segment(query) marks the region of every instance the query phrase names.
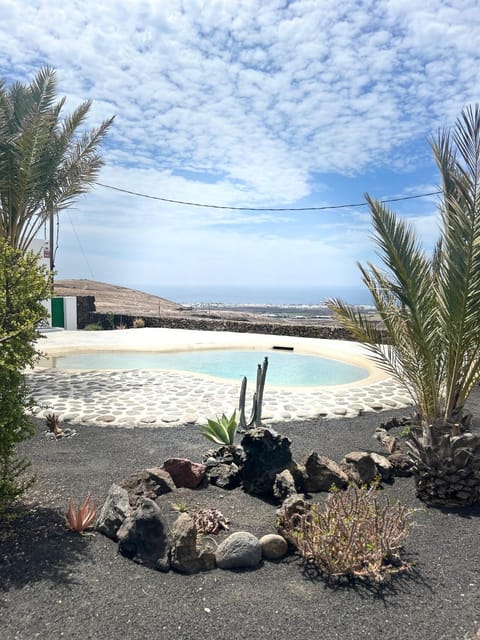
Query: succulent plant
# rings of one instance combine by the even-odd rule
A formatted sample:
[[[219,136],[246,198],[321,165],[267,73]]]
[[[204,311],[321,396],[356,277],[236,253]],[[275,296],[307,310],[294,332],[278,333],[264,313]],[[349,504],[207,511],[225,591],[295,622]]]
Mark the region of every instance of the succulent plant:
[[[56,436],[61,435],[63,431],[60,427],[60,420],[59,416],[55,413],[48,413],[45,417],[46,424],[48,431]]]
[[[197,509],[193,514],[193,519],[194,525],[199,533],[204,534],[217,534],[222,530],[229,530],[228,526],[229,522],[219,510],[214,508]]]
[[[88,492],[85,501],[76,509],[73,498],[72,496],[70,499],[66,518],[67,526],[71,531],[82,532],[91,527],[95,518],[97,501],[95,500],[91,500],[91,492]]]
[[[224,413],[221,418],[216,420],[208,419],[208,424],[202,427],[202,434],[209,440],[220,445],[231,446],[234,442],[234,437],[238,427],[238,422],[236,416],[236,411],[235,411],[229,419]]]

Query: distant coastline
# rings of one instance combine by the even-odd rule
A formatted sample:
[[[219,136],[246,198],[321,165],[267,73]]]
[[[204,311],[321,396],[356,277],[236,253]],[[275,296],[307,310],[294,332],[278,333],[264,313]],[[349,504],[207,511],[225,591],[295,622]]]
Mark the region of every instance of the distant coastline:
[[[133,283],[127,286],[172,300],[180,304],[206,308],[236,308],[271,307],[322,308],[327,298],[338,297],[353,305],[370,306],[372,302],[371,297],[365,287],[359,286],[350,287],[332,286],[307,287],[301,286],[249,286],[207,285],[153,285]]]

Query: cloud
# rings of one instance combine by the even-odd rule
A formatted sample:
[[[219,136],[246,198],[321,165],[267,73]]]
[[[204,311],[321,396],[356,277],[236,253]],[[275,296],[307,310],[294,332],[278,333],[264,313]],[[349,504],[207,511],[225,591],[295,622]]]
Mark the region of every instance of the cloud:
[[[106,167],[100,180],[108,184],[174,199],[239,206],[327,205],[329,176],[367,176],[378,170],[400,176],[396,192],[407,193],[412,184],[433,184],[435,175],[426,139],[439,126],[452,124],[464,105],[480,95],[480,58],[473,34],[480,28],[480,15],[475,0],[426,0],[420,5],[412,0],[279,1],[182,0],[161,1],[106,0],[98,4],[78,1],[40,0],[29,3],[0,0],[0,75],[8,80],[28,80],[43,63],[57,67],[61,93],[68,96],[67,111],[84,99],[92,99],[92,125],[113,114],[117,116],[105,147]],[[150,248],[141,259],[154,258],[154,238],[158,238],[158,259],[163,265],[167,258],[184,277],[237,277],[288,278],[286,262],[275,268],[277,254],[292,256],[289,267],[299,280],[327,270],[346,278],[353,268],[342,265],[371,254],[367,217],[360,219],[351,212],[330,228],[331,219],[299,218],[295,215],[181,208],[97,188],[71,212],[86,244],[96,247],[92,262],[113,275],[120,264],[112,246],[114,237],[122,248],[133,242],[137,252]],[[72,251],[60,261],[71,274],[81,258],[66,227],[63,233]],[[419,224],[425,234],[434,209],[418,204]],[[334,202],[351,201],[348,193],[337,193]],[[179,258],[172,247],[178,242],[183,248]],[[195,270],[183,265],[191,257]],[[343,264],[331,270],[334,259]],[[106,242],[95,242],[95,233]]]

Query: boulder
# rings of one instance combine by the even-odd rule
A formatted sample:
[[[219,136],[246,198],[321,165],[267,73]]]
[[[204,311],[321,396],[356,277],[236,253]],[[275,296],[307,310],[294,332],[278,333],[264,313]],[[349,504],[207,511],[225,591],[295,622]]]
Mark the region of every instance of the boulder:
[[[241,479],[238,466],[233,462],[229,464],[216,463],[207,468],[207,476],[209,479],[210,483],[223,489],[234,489],[241,485]]]
[[[388,459],[393,469],[393,475],[399,477],[409,477],[413,475],[412,469],[413,463],[412,459],[406,452],[402,451],[397,451],[390,455]]]
[[[188,459],[180,458],[171,458],[164,461],[162,467],[171,477],[176,487],[181,488],[183,487],[193,489],[197,488],[202,482],[205,476],[206,470],[206,466],[203,464],[193,462]]]
[[[369,454],[375,464],[377,469],[377,473],[381,478],[382,482],[391,482],[393,478],[393,466],[389,460],[389,459],[375,452],[372,452]]]
[[[145,498],[153,500],[160,495],[174,491],[176,487],[170,475],[163,469],[158,467],[141,470],[130,475],[120,483],[120,487],[126,489],[128,493],[130,504],[135,509],[141,501]]]
[[[287,498],[297,493],[294,477],[289,469],[286,469],[281,472],[275,476],[275,479],[273,487],[273,496],[282,502]]]
[[[229,464],[234,463],[239,467],[243,464],[244,458],[244,451],[240,445],[226,445],[210,450],[205,453],[203,460],[207,467],[213,463],[218,463]]]
[[[207,571],[215,568],[215,554],[214,550],[206,547],[197,550],[197,530],[190,515],[186,513],[182,513],[175,522],[171,530],[171,536],[170,559],[172,569],[185,574],[191,574],[203,571]]]
[[[110,488],[95,525],[95,529],[113,540],[117,541],[117,532],[120,527],[126,518],[131,515],[132,509],[129,502],[129,498],[127,490],[114,483],[113,483]]]
[[[257,566],[260,562],[262,557],[262,549],[259,541],[252,533],[241,531],[233,533],[229,536],[217,547],[215,556],[217,567],[224,569],[252,568]]]
[[[295,524],[295,517],[303,516],[309,513],[311,506],[308,502],[298,495],[293,495],[285,500],[281,507],[277,512],[277,530],[280,536],[283,538],[294,548],[296,547],[296,540],[287,530],[283,524],[286,522]]]
[[[259,539],[262,551],[262,556],[268,560],[277,560],[285,556],[288,550],[288,543],[283,537],[277,534],[268,534]]]
[[[167,573],[169,569],[169,550],[168,527],[160,509],[154,501],[148,498],[142,500],[134,514],[126,518],[117,533],[119,544],[119,551],[128,558],[138,563]]]
[[[348,484],[349,479],[347,475],[336,462],[324,456],[312,451],[304,458],[304,488],[305,492],[312,492],[329,491],[334,484],[339,490],[345,488]]]
[[[260,427],[247,431],[242,440],[242,445],[245,455],[245,461],[240,470],[240,474],[245,491],[254,495],[273,496],[273,486],[277,475],[292,464],[292,456],[290,448],[291,442],[288,438],[279,434],[272,429]]]
[[[347,454],[342,460],[340,464],[341,467],[348,477],[359,486],[371,484],[377,475],[378,471],[374,461],[368,452],[360,451],[354,451]]]

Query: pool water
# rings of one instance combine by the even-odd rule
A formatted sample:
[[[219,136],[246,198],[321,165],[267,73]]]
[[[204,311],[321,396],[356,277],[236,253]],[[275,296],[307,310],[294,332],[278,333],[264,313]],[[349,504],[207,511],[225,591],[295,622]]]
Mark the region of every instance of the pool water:
[[[266,356],[269,360],[266,383],[272,385],[313,386],[347,384],[366,378],[368,374],[366,369],[335,360],[314,356],[282,351],[205,350],[197,351],[163,353],[155,352],[102,352],[78,353],[47,358],[39,365],[65,369],[109,370],[114,369],[160,369],[190,372],[230,379],[240,380],[245,376],[252,381],[256,380],[257,365],[262,363]]]

